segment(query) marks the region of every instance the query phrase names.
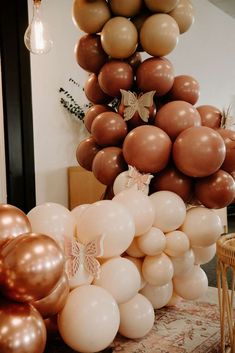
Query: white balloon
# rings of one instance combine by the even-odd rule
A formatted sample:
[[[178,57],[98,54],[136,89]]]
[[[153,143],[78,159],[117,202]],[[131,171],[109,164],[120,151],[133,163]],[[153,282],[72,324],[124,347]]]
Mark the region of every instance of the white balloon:
[[[131,244],[126,251],[126,253],[130,256],[138,258],[144,257],[145,255],[140,249],[138,245],[137,237],[135,237],[132,242]]]
[[[171,257],[172,265],[173,263],[174,272],[174,276],[178,276],[189,272],[193,269],[195,259],[194,254],[194,253],[191,248],[190,250],[186,252],[182,255],[179,257]]]
[[[151,256],[157,255],[161,254],[164,250],[166,246],[166,238],[164,234],[160,229],[153,227],[149,230],[149,231],[137,238],[137,243],[140,250],[145,254]]]
[[[180,256],[184,253],[189,250],[190,246],[190,243],[188,238],[186,234],[181,231],[174,231],[166,234],[166,247],[164,251],[167,255],[175,257],[179,257]]]
[[[148,299],[140,294],[138,294],[128,302],[119,305],[120,315],[120,322],[119,333],[128,338],[135,339],[143,337],[152,329],[154,322],[155,317],[154,312],[152,305]]]
[[[143,259],[129,256],[125,256],[125,258],[133,262],[136,266],[139,272],[141,280],[140,289],[141,290],[146,284],[146,282],[142,274],[142,269]]]
[[[122,191],[127,189],[129,188],[133,188],[136,190],[138,190],[138,188],[137,184],[131,185],[133,186],[128,186],[129,179],[130,179],[128,175],[129,175],[129,171],[125,171],[121,173],[116,177],[116,178],[113,185],[113,189],[114,195],[116,195]],[[145,195],[148,195],[149,191],[149,186],[147,185],[145,185],[142,191]]]
[[[146,256],[143,263],[142,269],[143,275],[145,279],[149,284],[157,286],[161,286],[166,284],[172,280],[173,274],[174,271],[172,263],[169,257],[163,253],[161,255],[151,256]]]
[[[73,215],[76,220],[80,217],[84,210],[88,208],[91,205],[89,204],[83,204],[78,206],[77,206],[71,210],[72,215]]]
[[[173,286],[172,281],[171,281],[166,284],[162,286],[153,286],[149,284],[148,284],[139,292],[142,294],[152,303],[154,309],[159,309],[163,307],[168,303],[172,296],[173,292]]]
[[[194,252],[195,260],[195,264],[202,265],[200,264],[205,264],[211,261],[214,257],[216,253],[216,244],[212,244],[212,245],[208,247],[198,248],[192,248],[193,252]]]
[[[118,304],[120,304],[128,301],[137,294],[140,288],[141,282],[140,275],[138,270],[136,266],[132,262],[125,258],[118,257],[109,260],[104,263],[101,267],[99,278],[94,280],[94,284],[103,288],[107,290],[114,298]]]
[[[183,200],[176,194],[172,192],[168,191],[159,191],[154,193],[150,197],[151,201],[155,211],[155,218],[153,224],[154,227],[159,228],[164,232],[170,232],[179,228],[183,223],[185,219],[186,213],[186,208]]]

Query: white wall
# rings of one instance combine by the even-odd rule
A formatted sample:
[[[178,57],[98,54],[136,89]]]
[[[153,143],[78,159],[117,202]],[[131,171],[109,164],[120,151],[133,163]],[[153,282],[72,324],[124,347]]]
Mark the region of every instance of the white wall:
[[[59,101],[60,97],[58,91],[59,87],[65,87],[74,92],[74,88],[68,83],[68,79],[71,77],[83,84],[88,75],[76,64],[73,52],[74,45],[81,34],[72,22],[71,17],[72,0],[48,0],[42,2],[45,17],[51,29],[55,43],[51,52],[44,56],[31,56],[33,107],[36,178],[36,193],[37,203],[48,201],[58,202],[67,206],[67,166],[76,165],[75,152],[78,143],[84,136],[85,131],[82,124],[77,124],[64,110]],[[194,76],[199,82],[201,86],[201,96],[198,104],[210,104],[215,105],[222,109],[235,100],[235,20],[224,13],[206,0],[194,1],[196,8],[196,22],[191,29],[180,37],[180,41],[175,51],[168,57],[174,64],[176,74],[188,74]],[[81,103],[85,100],[84,95],[81,90],[77,94],[77,100]],[[32,2],[29,0],[30,11]]]
[[[1,70],[1,59],[0,61],[0,203],[6,203],[7,201],[6,182],[6,177],[5,158],[5,153],[4,138],[4,134],[3,115],[3,110],[2,93],[2,89]]]

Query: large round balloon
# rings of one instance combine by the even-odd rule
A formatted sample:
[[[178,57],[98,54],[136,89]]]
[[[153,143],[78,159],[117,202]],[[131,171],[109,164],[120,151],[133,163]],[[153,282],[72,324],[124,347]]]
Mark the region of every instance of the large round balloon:
[[[187,102],[193,105],[198,101],[200,93],[200,89],[198,81],[194,78],[188,75],[180,75],[175,77],[173,85],[169,93],[171,100],[179,100]]]
[[[171,143],[170,139],[166,133],[162,130],[154,126],[144,125],[136,128],[131,131],[126,137],[124,141],[123,148],[123,154],[125,159],[128,164],[137,168],[140,172],[151,173],[155,173],[165,168],[169,160],[170,155],[171,151]]]
[[[226,150],[224,142],[219,133],[212,129],[204,126],[200,127],[192,127],[185,130],[177,137],[173,146],[173,157],[177,168],[186,175],[194,177],[203,177],[208,176],[216,172],[221,166],[225,158]]]
[[[197,109],[201,117],[203,127],[204,126],[206,126],[215,129],[219,128],[221,125],[222,115],[221,111],[217,108],[213,106],[209,105],[203,105],[198,107],[197,108]]]
[[[136,15],[140,12],[142,6],[143,0],[127,0],[129,1],[123,0],[110,0],[109,3],[113,14],[120,16],[129,17],[127,18],[132,17]]]
[[[122,153],[122,149],[118,147],[106,147],[97,153],[93,161],[92,168],[92,170],[95,176],[102,184],[107,185],[112,185],[116,177],[122,172],[127,169],[127,166]]]
[[[217,209],[226,207],[231,204],[235,196],[235,182],[232,176],[228,173],[222,170],[220,170],[215,173],[207,177],[196,180],[195,187],[195,196],[205,207]]]
[[[146,19],[141,28],[140,35],[140,42],[143,48],[146,52],[152,56],[164,56],[168,54],[173,51],[176,46],[178,42],[179,34],[179,28],[177,23],[172,17],[167,14],[154,14]]]
[[[101,68],[105,63],[108,59],[108,56],[104,51],[101,44],[100,36],[95,34],[88,34],[83,36],[82,36],[75,47],[75,52],[76,60],[79,66],[80,66],[86,71],[98,74]]]
[[[98,78],[99,84],[103,91],[107,94],[113,97],[117,97],[121,95],[120,89],[128,90],[132,87],[133,81],[133,72],[132,68],[128,63],[118,60],[111,60],[102,67],[99,74]]]
[[[86,82],[84,87],[84,91],[88,100],[92,102],[94,104],[100,104],[109,102],[113,99],[111,97],[102,90],[98,81],[98,78],[96,74],[91,74],[87,81]]]
[[[111,111],[112,111],[111,107],[110,107],[106,105],[102,105],[98,104],[90,107],[87,111],[84,117],[84,123],[88,131],[91,132],[91,127],[94,120],[98,115],[104,112]]]
[[[110,19],[104,26],[101,33],[101,40],[102,46],[104,50],[107,54],[113,58],[121,59],[130,57],[135,51],[137,47],[138,35],[136,28],[132,22],[126,18],[117,16]]]
[[[81,166],[87,170],[90,171],[92,170],[92,164],[94,159],[96,155],[101,149],[101,148],[102,147],[98,146],[93,137],[89,137],[82,141],[81,141],[77,148],[76,153],[76,157],[79,164]]]
[[[177,4],[179,0],[163,0],[165,1],[159,0],[144,0],[146,5],[149,9],[150,11],[155,12],[163,12],[167,13],[172,10],[174,9]]]
[[[166,94],[171,88],[173,84],[174,80],[174,70],[173,66],[170,61],[165,58],[148,58],[140,64],[138,68],[136,73],[137,85],[140,91],[145,92],[156,90],[156,95],[161,96]]]
[[[177,23],[181,34],[187,31],[191,26],[194,22],[194,8],[192,2],[189,0],[179,0],[177,6],[168,14],[173,17]]]
[[[190,103],[183,101],[177,100],[168,103],[164,105],[157,113],[155,120],[155,125],[157,126],[166,132],[173,141],[182,131],[194,126],[194,127],[201,126],[201,118],[198,112],[195,107],[193,107]]]
[[[139,292],[143,295],[150,301],[153,306],[154,309],[159,309],[163,307],[168,303],[172,296],[173,292],[173,285],[171,280],[170,282],[169,282],[162,286],[154,286],[147,283],[146,286]]]
[[[142,269],[143,275],[145,279],[149,284],[153,285],[160,286],[164,285],[172,280],[173,276],[173,267],[172,263],[170,259],[166,254],[162,253],[162,254],[154,256],[146,256],[143,263]]]
[[[31,232],[31,226],[29,220],[24,212],[22,211],[18,208],[14,206],[7,204],[0,204],[0,247],[2,246],[10,240],[11,240],[22,234],[26,233]]]
[[[83,31],[87,33],[99,33],[102,29],[105,23],[110,19],[111,15],[107,2],[104,0],[95,0],[91,1],[83,0],[74,0],[73,4],[72,15],[74,23]]]
[[[230,173],[231,173],[235,171],[235,131],[227,129],[218,129],[217,131],[221,136],[223,139],[225,143],[226,149],[226,156],[221,168],[226,171]]]

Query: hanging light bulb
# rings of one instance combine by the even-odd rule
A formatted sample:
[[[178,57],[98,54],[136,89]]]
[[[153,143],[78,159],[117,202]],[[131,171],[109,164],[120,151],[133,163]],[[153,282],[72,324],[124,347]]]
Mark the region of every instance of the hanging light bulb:
[[[31,53],[36,54],[44,54],[50,51],[51,47],[52,49],[53,42],[52,40],[46,24],[42,19],[41,6],[41,0],[33,0],[33,15],[32,20],[31,22],[26,30],[24,37],[24,41],[27,48]]]

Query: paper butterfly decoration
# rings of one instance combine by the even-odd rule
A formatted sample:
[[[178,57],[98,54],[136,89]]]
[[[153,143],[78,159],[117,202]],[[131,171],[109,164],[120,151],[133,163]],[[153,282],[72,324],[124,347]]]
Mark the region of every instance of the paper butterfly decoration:
[[[66,271],[68,275],[69,279],[75,276],[81,266],[84,266],[85,270],[91,275],[96,278],[100,277],[99,276],[100,270],[100,262],[95,258],[103,256],[103,246],[104,234],[93,241],[85,245],[76,240],[75,238],[72,240],[65,238],[65,254],[67,258],[66,265]]]
[[[156,91],[151,91],[137,96],[137,94],[130,91],[125,91],[127,90],[120,89],[122,96],[121,105],[122,103],[125,107],[124,112],[124,121],[128,121],[129,120],[133,117],[136,112],[138,112],[140,117],[144,122],[148,122],[149,116],[150,115],[149,108],[154,105],[153,104],[153,98]]]
[[[134,185],[137,185],[138,190],[143,191],[144,191],[145,187],[149,185],[150,182],[153,177],[153,175],[149,174],[141,174],[135,167],[129,166],[128,165],[129,170],[128,171],[128,175],[127,188],[128,188]]]

